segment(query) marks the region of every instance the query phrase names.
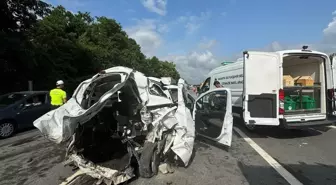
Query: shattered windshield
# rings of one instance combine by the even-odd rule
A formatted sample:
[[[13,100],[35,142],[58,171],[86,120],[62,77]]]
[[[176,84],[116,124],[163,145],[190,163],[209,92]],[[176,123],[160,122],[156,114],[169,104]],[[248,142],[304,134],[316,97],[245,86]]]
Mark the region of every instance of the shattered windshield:
[[[7,106],[13,104],[18,101],[22,99],[27,96],[27,94],[19,93],[10,93],[12,94],[8,94],[0,96],[0,106]]]

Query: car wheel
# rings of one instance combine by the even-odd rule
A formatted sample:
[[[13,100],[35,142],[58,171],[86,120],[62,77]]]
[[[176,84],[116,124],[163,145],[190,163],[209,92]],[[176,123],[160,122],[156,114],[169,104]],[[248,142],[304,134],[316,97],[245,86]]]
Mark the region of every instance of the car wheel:
[[[10,121],[5,121],[1,123],[0,124],[0,138],[7,138],[12,136],[15,132],[16,128],[14,123]]]
[[[160,156],[157,147],[157,143],[146,142],[144,145],[140,158],[139,165],[139,173],[141,177],[146,178],[150,178],[152,177],[158,173],[158,167],[160,163]]]

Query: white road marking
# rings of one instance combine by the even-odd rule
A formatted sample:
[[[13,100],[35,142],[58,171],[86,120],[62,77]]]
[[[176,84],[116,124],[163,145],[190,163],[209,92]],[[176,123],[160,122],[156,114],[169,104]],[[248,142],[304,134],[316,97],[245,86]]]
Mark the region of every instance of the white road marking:
[[[84,172],[80,170],[77,170],[79,171],[75,171],[77,172],[67,178],[65,181],[60,184],[61,185],[69,185],[73,183],[76,179],[77,178],[82,175],[84,174]]]
[[[332,125],[327,127],[331,128],[336,129],[336,126],[334,125]]]
[[[298,180],[290,173],[280,164],[274,159],[265,151],[250,138],[238,128],[234,127],[233,129],[252,147],[258,154],[266,160],[268,164],[274,168],[287,182],[292,185],[304,185]]]

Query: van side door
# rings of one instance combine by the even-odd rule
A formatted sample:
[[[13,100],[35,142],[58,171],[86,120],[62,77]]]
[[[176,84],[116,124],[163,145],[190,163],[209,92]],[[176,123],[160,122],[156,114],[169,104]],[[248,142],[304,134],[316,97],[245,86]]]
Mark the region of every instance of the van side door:
[[[195,127],[196,133],[210,139],[215,141],[224,145],[231,146],[232,136],[233,119],[232,114],[232,109],[231,90],[227,88],[215,88],[217,89],[210,90],[200,95],[196,100],[194,104],[193,113],[193,118],[195,123]]]

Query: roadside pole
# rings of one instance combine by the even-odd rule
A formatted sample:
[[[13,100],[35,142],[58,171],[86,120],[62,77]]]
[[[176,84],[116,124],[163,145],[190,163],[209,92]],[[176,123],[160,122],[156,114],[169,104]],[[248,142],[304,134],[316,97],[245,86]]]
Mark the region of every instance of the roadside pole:
[[[33,91],[33,81],[29,80],[31,81],[28,81],[28,89],[29,91]]]

